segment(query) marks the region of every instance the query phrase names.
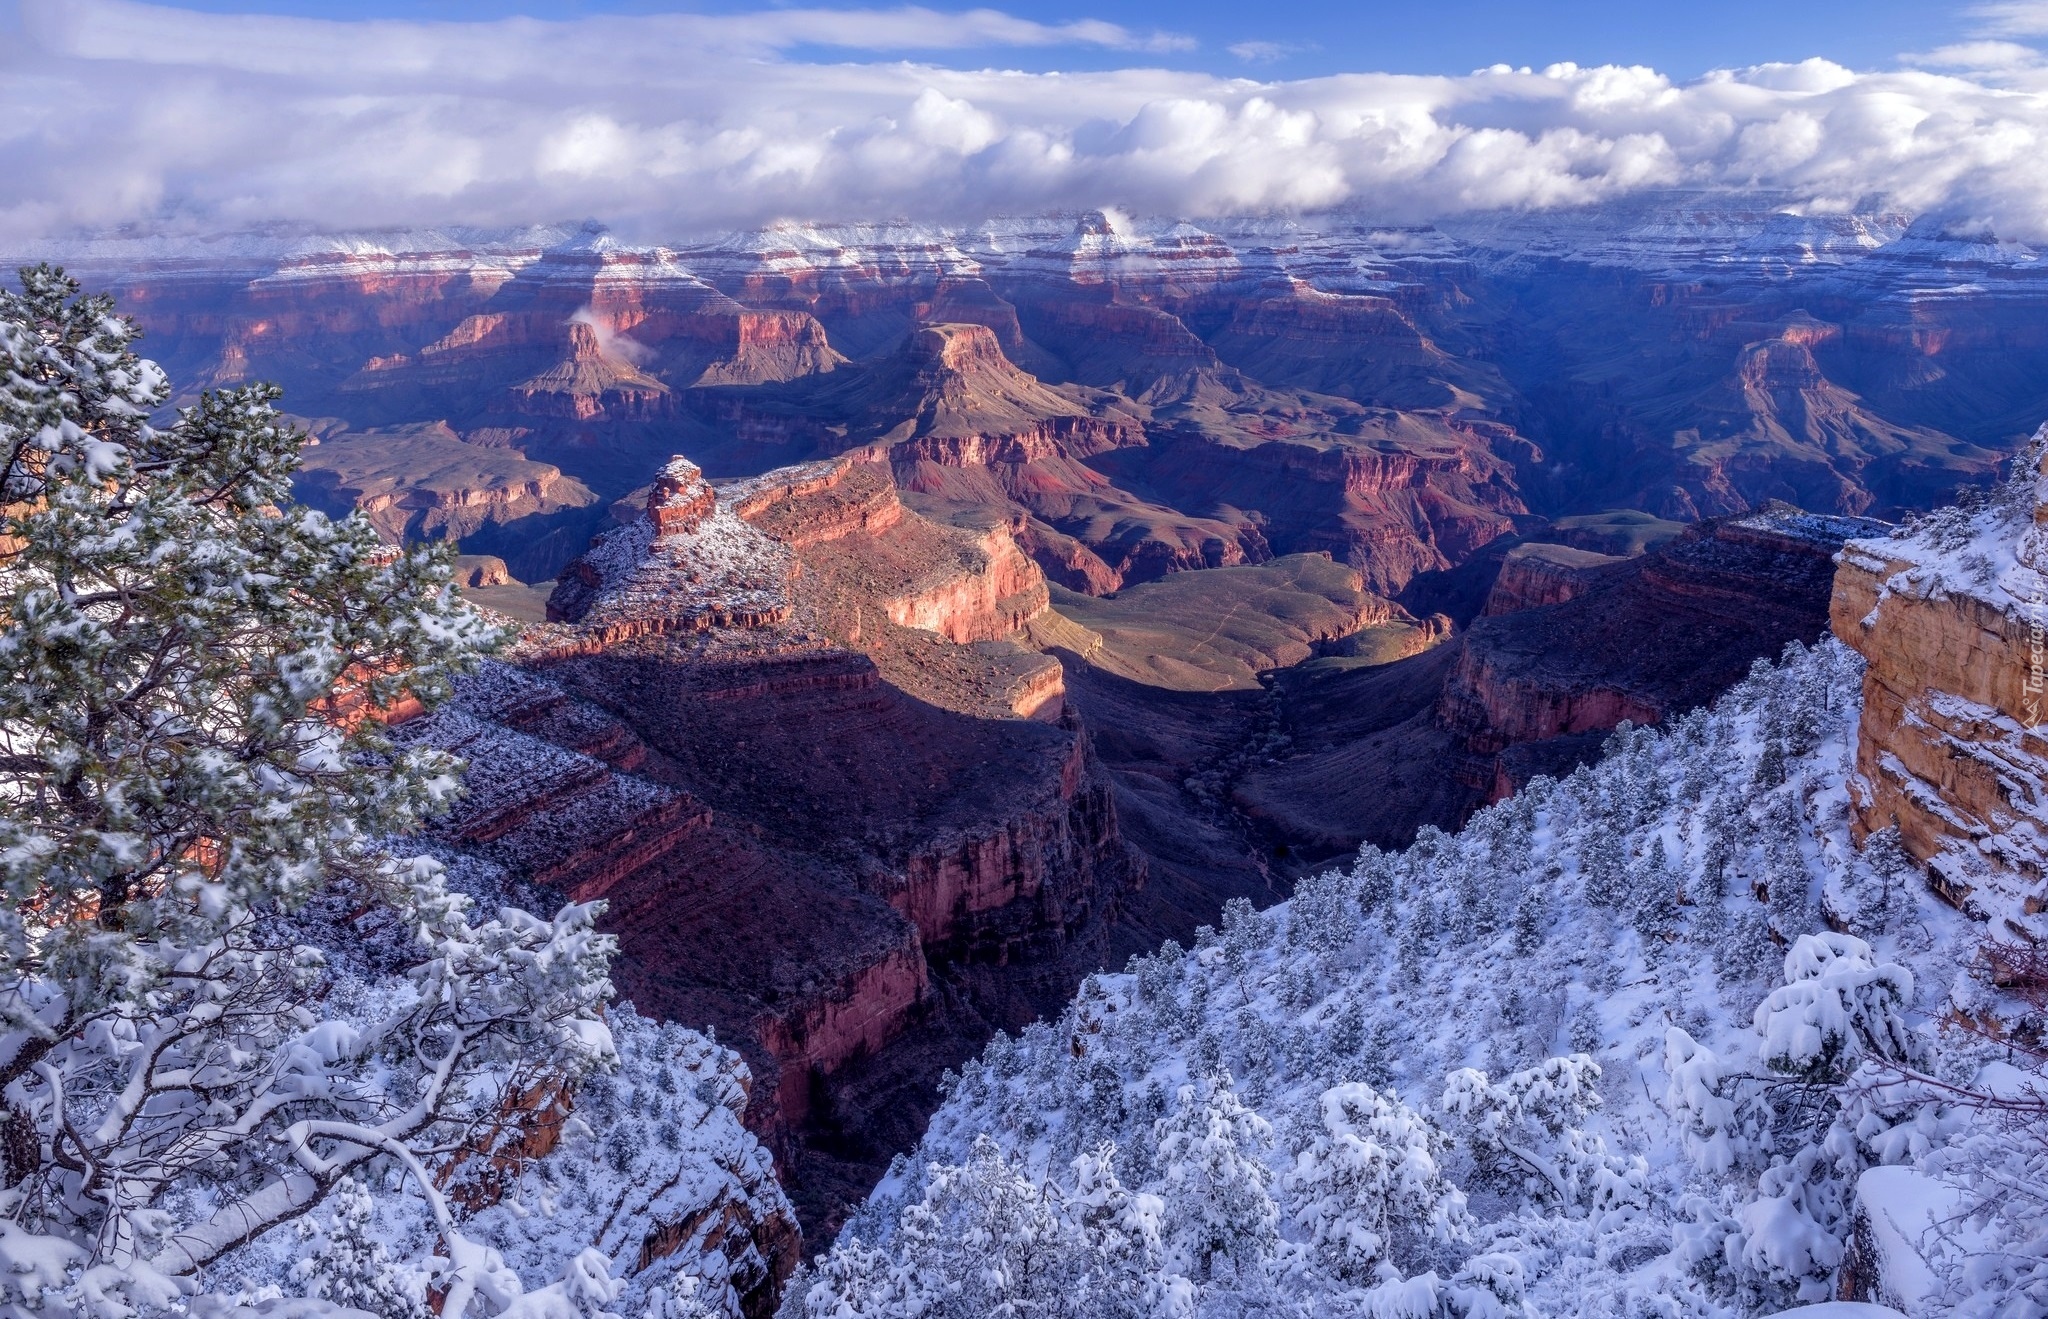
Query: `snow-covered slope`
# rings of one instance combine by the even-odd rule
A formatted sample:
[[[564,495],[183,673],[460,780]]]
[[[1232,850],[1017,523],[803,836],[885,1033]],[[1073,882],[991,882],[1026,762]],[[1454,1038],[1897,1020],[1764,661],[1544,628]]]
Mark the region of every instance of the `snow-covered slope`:
[[[1833,639],[1758,669],[1714,706],[1655,730],[1620,730],[1599,764],[1486,809],[1457,837],[1427,831],[1400,855],[1370,849],[1264,913],[1234,903],[1221,929],[1089,981],[1061,1019],[997,1041],[954,1081],[919,1150],[898,1163],[831,1254],[798,1280],[784,1313],[809,1315],[1102,1314],[1753,1316],[1851,1291],[1920,1314],[2042,1315],[2041,1177],[1987,1095],[2038,1095],[2038,1073],[2012,1068],[1997,1030],[2026,1027],[2028,1007],[1982,979],[1983,927],[1936,900],[1891,832],[1850,841],[1862,660]],[[1964,1211],[1942,1226],[1926,1221],[1927,1205]]]

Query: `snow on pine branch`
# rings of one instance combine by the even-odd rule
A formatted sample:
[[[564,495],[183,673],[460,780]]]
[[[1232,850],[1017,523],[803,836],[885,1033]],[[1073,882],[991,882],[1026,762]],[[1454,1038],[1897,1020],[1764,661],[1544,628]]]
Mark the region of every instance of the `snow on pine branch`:
[[[575,1250],[506,1251],[475,1224],[520,1187],[542,1146],[558,1145],[580,1095],[621,1065],[605,1015],[613,941],[595,928],[600,906],[570,904],[548,919],[508,904],[480,912],[432,857],[408,855],[401,839],[459,792],[460,763],[431,747],[393,745],[377,715],[402,699],[432,707],[498,634],[453,592],[448,547],[385,547],[361,518],[333,521],[290,500],[301,437],[282,422],[267,385],[208,394],[162,429],[148,421],[169,394],[162,373],[130,352],[134,329],[58,272],[36,267],[0,307],[0,890],[0,1310],[87,1319],[134,1319],[163,1312],[320,1315],[340,1307],[413,1314],[431,1290],[445,1319],[595,1316],[630,1290],[589,1234]],[[641,1045],[685,1055],[712,1097],[674,1122],[715,1139],[682,1141],[673,1181],[699,1193],[734,1185],[735,1223],[787,1213],[757,1149],[737,1126],[738,1060],[697,1038],[641,1032]],[[728,1261],[702,1242],[668,1292],[638,1301],[661,1319],[732,1309]],[[327,1258],[304,1270],[274,1248],[328,1201]],[[682,1192],[618,1219],[611,1245],[635,1254],[650,1213],[700,1209]],[[489,1194],[453,1194],[479,1165],[498,1170]],[[411,1238],[377,1238],[372,1219],[411,1217]]]

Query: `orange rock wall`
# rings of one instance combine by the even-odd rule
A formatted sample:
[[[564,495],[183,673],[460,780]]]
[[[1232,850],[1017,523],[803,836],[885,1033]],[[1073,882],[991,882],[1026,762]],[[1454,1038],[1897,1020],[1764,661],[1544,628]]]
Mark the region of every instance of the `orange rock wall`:
[[[2037,623],[2022,606],[1965,595],[1936,596],[1884,589],[1887,582],[1913,565],[1883,555],[1878,545],[1864,541],[1845,550],[1839,564],[1830,618],[1835,635],[1865,656],[1864,705],[1857,750],[1858,794],[1855,825],[1858,836],[1895,826],[1906,850],[1927,865],[1938,892],[1984,915],[2001,905],[1992,895],[2001,891],[2030,911],[2040,908],[2048,835],[2048,734],[2040,727],[2039,646],[2048,606]]]
[[[1050,604],[1046,581],[1038,566],[1021,551],[1007,525],[997,525],[976,542],[985,562],[982,571],[970,572],[887,602],[887,614],[896,625],[931,630],[958,644],[1010,637]]]

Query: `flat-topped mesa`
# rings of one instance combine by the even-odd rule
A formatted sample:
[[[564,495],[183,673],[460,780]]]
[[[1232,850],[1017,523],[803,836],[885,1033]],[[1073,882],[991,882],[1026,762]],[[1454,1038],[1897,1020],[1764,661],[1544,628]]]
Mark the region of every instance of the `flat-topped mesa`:
[[[576,625],[576,636],[563,639],[573,646],[603,645],[637,636],[728,628],[769,628],[789,619],[792,587],[799,565],[789,549],[744,521],[719,499],[693,463],[679,457],[669,462],[648,495],[643,518],[606,534],[561,574],[547,605],[550,623]]]
[[[1519,545],[1508,552],[1482,610],[1482,616],[1494,616],[1522,609],[1562,603],[1591,590],[1601,569],[1624,562],[1623,557],[1541,542]]]
[[[1857,835],[1895,827],[1903,849],[1925,866],[1935,891],[1979,918],[2003,921],[2030,941],[2048,932],[2041,915],[2048,902],[2048,735],[2041,726],[2048,711],[2048,582],[2048,426],[2016,462],[2014,475],[1990,500],[1972,509],[1944,509],[1889,538],[1853,540],[1840,554],[1831,611],[1833,631],[1867,658],[1853,803]]]

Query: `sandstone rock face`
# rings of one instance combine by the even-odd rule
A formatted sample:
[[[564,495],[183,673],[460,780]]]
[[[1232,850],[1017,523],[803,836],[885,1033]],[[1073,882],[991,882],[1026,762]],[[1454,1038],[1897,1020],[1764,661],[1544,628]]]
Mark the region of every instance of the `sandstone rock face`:
[[[823,327],[812,317],[801,312],[738,310],[699,328],[698,337],[715,345],[713,359],[691,383],[698,385],[742,385],[795,379],[834,369],[845,361],[831,346]]]
[[[1868,660],[1857,756],[1856,822],[1859,835],[1894,827],[1905,850],[1926,865],[1937,890],[1982,919],[2006,920],[2030,939],[2039,935],[2031,918],[2048,903],[2042,880],[2048,861],[2048,734],[2042,730],[2048,627],[2048,479],[2028,471],[1988,506],[1967,517],[1949,513],[1898,539],[1853,541],[1841,553],[1830,619],[1836,634]]]
[[[854,534],[882,535],[899,524],[906,513],[893,483],[883,474],[861,471],[856,464],[883,462],[883,452],[861,449],[837,461],[779,469],[744,483],[731,494],[734,513],[766,530],[776,539],[798,551]]]
[[[936,524],[903,508],[882,447],[877,447],[731,484],[721,496],[752,525],[794,550],[805,571],[798,591],[805,613],[834,641],[872,657],[889,682],[952,710],[1057,720],[1060,715],[1062,686],[1058,664],[1013,643],[1049,603],[1044,576],[1018,546],[1011,523],[998,523],[979,532]]]
[[[888,603],[889,619],[897,625],[933,631],[958,644],[1012,637],[1048,605],[1044,575],[1023,555],[1007,525],[997,524],[972,545],[983,561],[979,571],[937,582],[916,591],[893,597]]]
[[[482,556],[463,555],[458,557],[456,579],[459,584],[472,587],[487,587],[508,585],[512,580],[507,566],[502,559],[495,556]]]

